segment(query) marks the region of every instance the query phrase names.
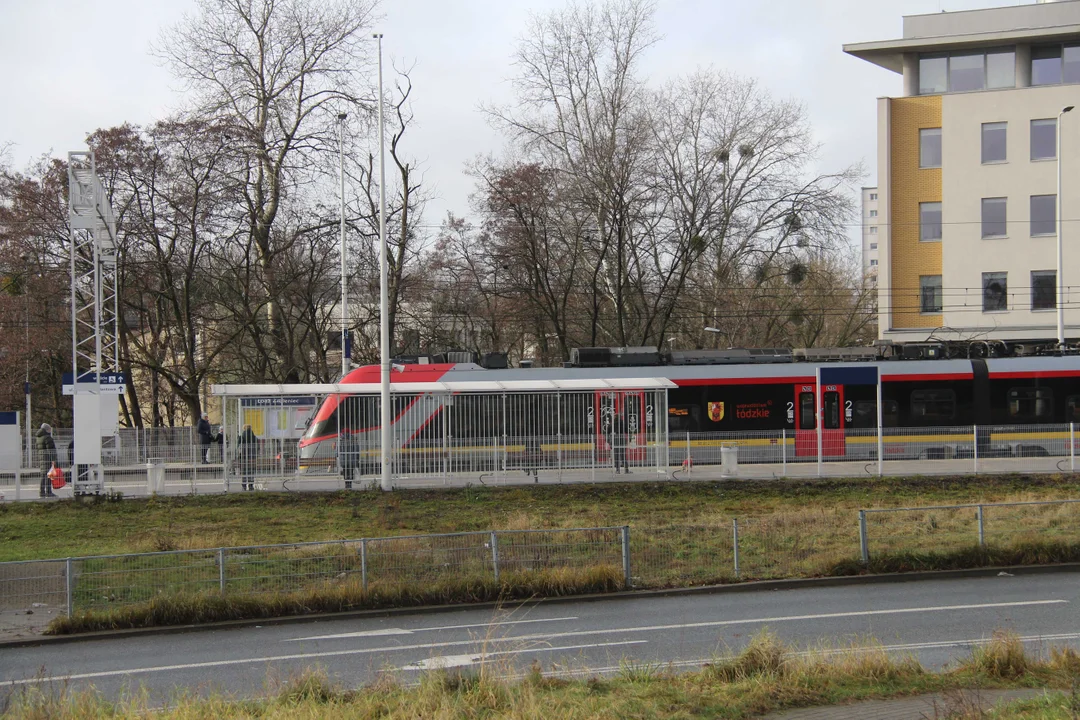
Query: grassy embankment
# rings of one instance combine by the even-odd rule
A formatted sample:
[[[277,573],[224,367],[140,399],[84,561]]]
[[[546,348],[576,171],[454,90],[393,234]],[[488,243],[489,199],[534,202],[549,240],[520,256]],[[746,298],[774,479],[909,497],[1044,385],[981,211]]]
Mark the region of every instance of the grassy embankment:
[[[1014,475],[1005,476],[814,481],[731,481],[696,483],[679,482],[494,488],[484,487],[442,491],[408,491],[385,494],[361,492],[326,494],[290,493],[192,496],[106,502],[70,502],[0,505],[0,561],[371,537],[497,529],[553,528],[629,525],[633,527],[728,527],[732,518],[829,517],[850,529],[860,508],[1080,498],[1080,476]]]
[[[897,481],[676,483],[516,488],[473,488],[457,491],[175,498],[81,504],[0,506],[0,546],[8,556],[21,557],[176,549],[490,529],[553,528],[630,524],[631,556],[635,587],[681,587],[739,580],[1080,561],[1080,505],[995,510],[984,515],[987,547],[977,547],[974,511],[920,511],[870,516],[871,565],[858,563],[857,508],[1071,498],[1080,496],[1076,478],[1018,476]],[[199,556],[172,558],[151,576],[141,564],[90,560],[79,566],[75,618],[54,621],[53,633],[274,616],[307,612],[576,594],[614,590],[623,586],[617,545],[606,539],[608,556],[598,557],[595,542],[565,535],[554,558],[528,545],[517,555],[509,546],[500,554],[501,580],[491,577],[489,552],[483,548],[433,547],[418,541],[400,541],[384,554],[369,545],[367,560],[368,589],[360,590],[358,549],[347,545],[278,550],[256,556],[238,552],[227,557],[228,595],[220,597],[216,559]],[[734,576],[731,517],[740,517],[740,576]],[[90,545],[73,548],[79,533],[90,537]]]
[[[1070,649],[1054,649],[1038,659],[1027,653],[1015,637],[997,633],[989,644],[975,650],[968,659],[942,674],[927,671],[912,657],[895,657],[874,646],[797,654],[767,633],[758,634],[738,656],[717,660],[699,671],[678,674],[660,666],[625,665],[608,678],[581,673],[569,679],[545,674],[538,665],[517,679],[508,661],[463,671],[433,671],[423,676],[417,686],[403,687],[387,676],[369,687],[352,690],[337,686],[318,668],[275,684],[266,698],[242,700],[218,695],[207,697],[181,696],[161,707],[136,690],[127,699],[111,702],[91,690],[71,691],[45,683],[9,693],[0,706],[13,719],[96,720],[106,718],[168,718],[178,720],[209,718],[349,718],[395,720],[469,718],[536,720],[556,717],[568,720],[610,718],[746,719],[784,708],[829,705],[936,692],[945,694],[938,717],[962,720],[981,718],[1075,718],[1080,705],[1075,689],[1080,675],[1080,657]],[[983,713],[974,702],[949,692],[973,688],[1058,688],[1039,698]]]

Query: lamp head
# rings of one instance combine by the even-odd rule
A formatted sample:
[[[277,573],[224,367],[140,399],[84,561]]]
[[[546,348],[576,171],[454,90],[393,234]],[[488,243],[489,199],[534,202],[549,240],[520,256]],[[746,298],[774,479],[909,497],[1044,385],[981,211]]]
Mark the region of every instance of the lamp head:
[[[1070,105],[1062,109],[1062,114],[1070,112],[1074,109],[1074,106]]]

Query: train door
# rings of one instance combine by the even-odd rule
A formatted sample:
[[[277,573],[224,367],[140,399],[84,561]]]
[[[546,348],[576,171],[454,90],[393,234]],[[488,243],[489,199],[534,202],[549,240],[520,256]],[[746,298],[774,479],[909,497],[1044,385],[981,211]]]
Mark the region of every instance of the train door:
[[[645,460],[647,447],[646,436],[646,400],[644,391],[596,391],[592,416],[599,420],[592,423],[595,434],[598,461],[607,462],[611,461],[613,448],[625,449],[627,462],[639,464]]]
[[[850,410],[844,403],[843,385],[828,384],[823,386],[821,415],[822,421],[822,449],[823,457],[843,457],[846,453],[845,427],[851,420]],[[817,457],[818,425],[814,410],[816,399],[816,385],[800,383],[795,386],[795,433],[796,457]]]

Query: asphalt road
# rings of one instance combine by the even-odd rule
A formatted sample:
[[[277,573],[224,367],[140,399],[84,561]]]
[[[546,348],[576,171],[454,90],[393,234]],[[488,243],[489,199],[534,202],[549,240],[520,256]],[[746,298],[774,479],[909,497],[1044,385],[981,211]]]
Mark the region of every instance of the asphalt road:
[[[586,674],[612,672],[623,662],[670,664],[675,667],[695,667],[712,658],[736,652],[757,632],[767,626],[787,642],[805,649],[865,642],[871,637],[898,652],[914,652],[925,665],[936,668],[966,655],[974,644],[988,638],[995,629],[1013,629],[1033,648],[1056,644],[1080,645],[1080,573],[1046,574],[662,597],[643,597],[537,605],[496,611],[464,609],[436,613],[326,620],[293,624],[108,639],[0,650],[0,692],[44,681],[77,688],[91,684],[111,698],[124,691],[145,688],[155,701],[165,701],[179,690],[198,693],[218,690],[241,697],[263,694],[273,683],[311,667],[321,667],[346,686],[358,686],[390,672],[407,684],[432,667],[475,667],[480,661],[493,662],[499,673],[518,673],[536,660],[544,670]]]

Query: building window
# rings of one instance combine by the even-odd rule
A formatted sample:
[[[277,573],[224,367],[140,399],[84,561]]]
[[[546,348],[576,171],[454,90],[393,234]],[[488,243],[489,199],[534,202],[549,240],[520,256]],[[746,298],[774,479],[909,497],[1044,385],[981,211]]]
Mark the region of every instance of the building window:
[[[877,193],[870,193],[869,198],[870,201],[875,201],[879,198],[878,197]]]
[[[1066,83],[1080,83],[1080,46],[1076,45],[1052,45],[1032,48],[1032,86]]]
[[[1031,310],[1037,310],[1056,309],[1056,271],[1032,271],[1031,276]]]
[[[1006,237],[1007,233],[1007,198],[983,198],[981,202],[981,212],[982,238]]]
[[[1030,197],[1030,235],[1035,236],[1055,235],[1056,231],[1056,195],[1036,195]]]
[[[878,234],[878,227],[876,226],[871,226],[869,229],[870,234]]]
[[[1015,52],[1010,50],[986,52],[986,66],[987,88],[992,89],[1015,87]]]
[[[981,163],[1004,163],[1007,159],[1007,149],[1006,145],[1007,133],[1007,122],[995,122],[982,124],[981,151]]]
[[[929,276],[920,276],[920,312],[937,314],[942,312],[942,278],[939,274]]]
[[[1030,151],[1031,161],[1055,159],[1057,155],[1056,143],[1057,119],[1044,119],[1032,120],[1030,126]]]
[[[869,212],[869,216],[872,217],[877,217],[878,211],[876,210],[870,210]]]
[[[953,92],[978,91],[984,89],[985,81],[985,55],[981,52],[975,53],[954,53],[949,58],[949,90]]]
[[[870,260],[870,265],[873,266],[877,266],[878,264],[878,260],[874,259]]]
[[[919,130],[920,136],[920,168],[940,168],[942,159],[942,149],[941,128],[925,128]]]
[[[942,238],[942,204],[939,202],[931,203],[919,203],[920,219],[920,233],[919,237],[920,241],[940,241]]]
[[[878,248],[878,244],[876,243],[870,243],[870,248],[871,250],[875,250]]]
[[[933,94],[948,92],[948,56],[922,56],[919,62],[919,94]]]
[[[983,297],[983,312],[1007,310],[1007,273],[1001,272],[982,273]]]
[[[929,54],[921,57],[919,62],[920,94],[936,94],[948,92],[960,92],[1015,87],[1015,54],[1013,49],[998,49],[985,51],[968,51],[949,54]]]

